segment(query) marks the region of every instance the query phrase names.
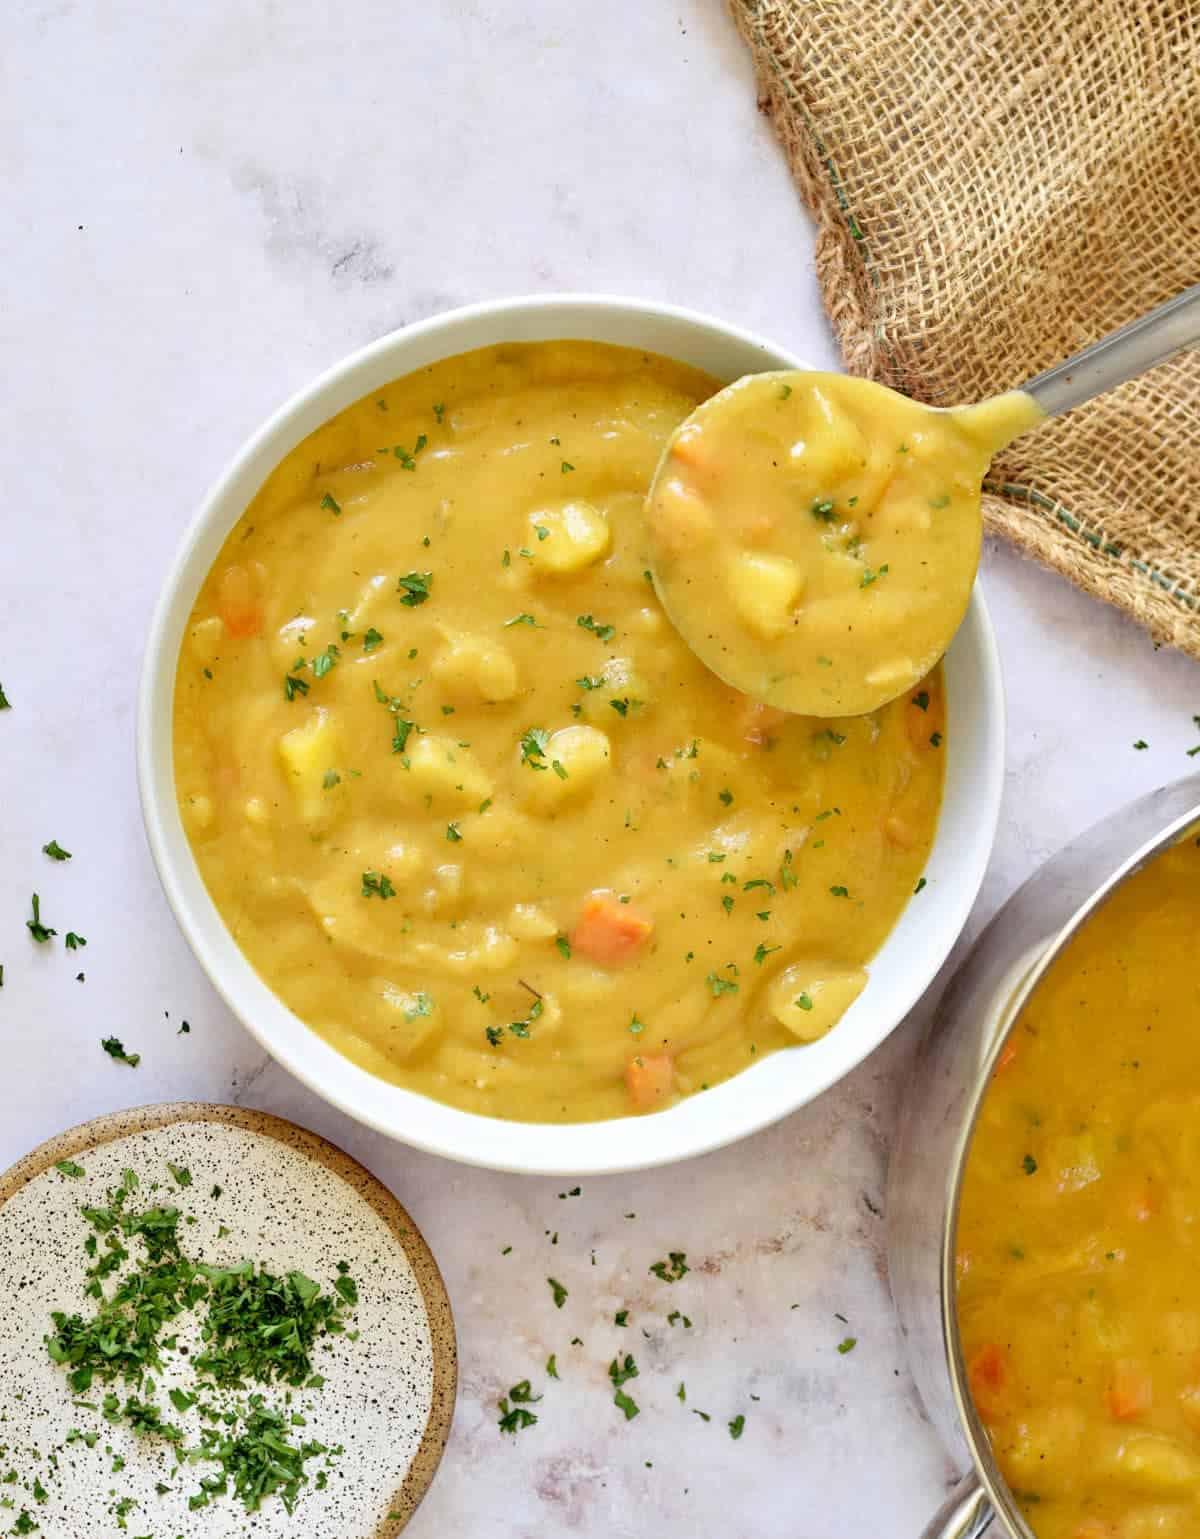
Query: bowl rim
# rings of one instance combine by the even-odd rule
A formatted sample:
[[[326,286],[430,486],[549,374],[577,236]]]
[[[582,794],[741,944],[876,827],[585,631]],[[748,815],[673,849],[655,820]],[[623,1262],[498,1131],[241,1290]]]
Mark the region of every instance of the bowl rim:
[[[346,355],[292,394],[242,445],[213,482],[180,537],[156,600],[146,640],[136,711],[136,758],[141,811],[150,852],[167,900],[189,946],[224,1003],[266,1051],[305,1086],[344,1113],[380,1133],[461,1163],[515,1173],[594,1176],[645,1169],[717,1150],[787,1117],[843,1078],[901,1024],[936,976],[967,921],[991,858],[1003,789],[1006,712],[998,648],[979,580],[946,662],[969,655],[979,762],[972,769],[969,860],[953,868],[953,891],[920,956],[882,1006],[876,990],[876,1025],[840,1039],[849,1018],[819,1042],[769,1055],[709,1090],[660,1113],[581,1123],[518,1123],[462,1110],[380,1079],[342,1055],[275,997],[238,948],[203,886],[175,799],[170,708],[183,628],[204,574],[249,500],[243,485],[253,475],[255,486],[307,434],[365,393],[439,358],[504,341],[574,339],[608,342],[677,357],[668,346],[637,339],[641,331],[667,331],[699,352],[738,354],[742,373],[753,354],[767,367],[807,367],[792,351],[755,333],[695,310],[635,297],[601,294],[551,293],[491,300],[449,310],[389,333]],[[781,1094],[782,1074],[762,1075],[768,1065],[796,1052],[819,1070]],[[870,964],[873,968],[891,951],[913,905],[911,899]],[[948,734],[947,789],[957,740]],[[852,1011],[860,1016],[872,993],[870,982]],[[206,542],[215,544],[212,556],[198,563],[196,551]],[[940,820],[929,862],[943,840]],[[680,1113],[701,1105],[712,1114]]]

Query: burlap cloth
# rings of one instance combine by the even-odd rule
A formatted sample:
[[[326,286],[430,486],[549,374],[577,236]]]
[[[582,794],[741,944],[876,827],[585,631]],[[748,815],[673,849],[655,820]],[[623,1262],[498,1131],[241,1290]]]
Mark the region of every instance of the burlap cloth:
[[[848,368],[939,406],[972,401],[1013,386],[1200,279],[1200,0],[729,0],[737,24],[753,51],[760,93],[802,194],[817,220],[816,267],[824,299]],[[995,461],[985,487],[986,524],[1086,590],[1125,609],[1156,638],[1200,657],[1200,353],[1191,352],[1019,441]]]

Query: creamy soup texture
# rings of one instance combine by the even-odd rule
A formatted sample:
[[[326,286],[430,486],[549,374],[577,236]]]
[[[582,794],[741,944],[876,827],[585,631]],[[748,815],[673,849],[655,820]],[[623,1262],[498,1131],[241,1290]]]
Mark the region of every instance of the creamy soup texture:
[[[1039,1539],[1189,1539],[1200,1534],[1200,1072],[1200,840],[1193,834],[1124,884],[1057,959],[1009,1035],[985,1099],[969,1154],[958,1224],[958,1317],[971,1391],[1003,1472]]]
[[[670,619],[706,663],[728,682],[783,709],[834,714],[864,713],[913,688],[941,657],[966,613],[981,547],[980,481],[994,452],[1044,415],[1031,397],[1017,390],[975,406],[935,411],[872,381],[807,370],[748,375],[703,403],[674,434],[655,477],[647,508],[653,567]]]
[[[175,772],[180,808],[207,888],[247,957],[276,993],[323,1037],[375,1074],[461,1107],[517,1120],[584,1121],[655,1109],[726,1078],[767,1053],[826,1033],[864,988],[867,965],[917,887],[938,818],[946,726],[940,671],[875,715],[833,720],[786,715],[733,692],[693,657],[664,616],[650,579],[642,501],[668,435],[716,383],[663,358],[588,342],[500,346],[454,358],[395,382],[344,411],[285,457],[234,528],[197,599],[181,650],[175,695]]]

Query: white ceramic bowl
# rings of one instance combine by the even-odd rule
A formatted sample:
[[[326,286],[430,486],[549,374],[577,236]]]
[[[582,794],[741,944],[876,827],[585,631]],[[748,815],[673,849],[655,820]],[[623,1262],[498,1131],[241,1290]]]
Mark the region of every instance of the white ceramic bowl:
[[[215,484],[181,542],[151,623],[138,706],[138,773],[149,844],[170,904],[201,964],[229,1006],[272,1055],[310,1088],[353,1117],[390,1136],[462,1162],[529,1173],[587,1174],[639,1169],[695,1155],[753,1133],[803,1105],[849,1072],[898,1025],[934,977],[967,919],[991,853],[1002,790],[1004,735],[1003,688],[993,632],[978,588],[945,662],[949,721],[944,804],[923,892],[911,903],[870,967],[870,983],[845,1017],[824,1040],[771,1055],[728,1081],[660,1113],[583,1125],[503,1122],[452,1108],[378,1079],[338,1053],[288,1009],[259,977],[229,934],[202,881],[177,810],[173,775],[172,704],[176,664],[188,613],[221,545],[268,473],[305,436],[365,393],[444,357],[498,342],[573,338],[642,348],[689,363],[725,381],[755,370],[802,366],[798,359],[758,337],[699,314],[637,300],[571,295],[522,298],[462,308],[384,337],[335,366],[288,402],[252,437]]]

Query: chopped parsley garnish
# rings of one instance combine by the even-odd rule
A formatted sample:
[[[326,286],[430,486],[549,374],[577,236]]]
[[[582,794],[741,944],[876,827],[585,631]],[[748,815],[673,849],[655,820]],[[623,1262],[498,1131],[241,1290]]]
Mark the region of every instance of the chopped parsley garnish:
[[[660,1260],[650,1266],[649,1273],[666,1282],[673,1283],[680,1280],[691,1270],[686,1263],[686,1253],[680,1252],[668,1252],[668,1260]]]
[[[52,839],[42,847],[44,853],[53,860],[61,862],[72,859],[72,854],[60,845],[57,840]]]
[[[888,574],[889,566],[885,563],[879,567],[877,571],[873,571],[868,567],[865,568],[860,579],[860,587],[865,588],[872,584],[879,578]]]
[[[791,849],[785,849],[778,878],[780,886],[785,892],[795,888],[799,880],[793,868],[793,857]]]
[[[829,890],[831,895],[840,898],[849,898],[850,894],[848,888],[842,885],[833,885]]]
[[[723,978],[714,972],[709,972],[706,978],[706,984],[713,998],[717,998],[724,994],[738,992],[739,984],[735,981]]]
[[[1026,1175],[1031,1175],[1037,1172],[1038,1166],[1036,1159],[1030,1154],[1026,1153],[1023,1158],[1022,1163],[1022,1169]]]
[[[539,1402],[543,1396],[532,1393],[530,1381],[526,1379],[511,1387],[507,1395],[497,1403],[501,1414],[498,1424],[501,1431],[514,1434],[536,1424],[538,1420],[537,1415],[524,1408],[529,1404]]]
[[[718,798],[724,806],[729,806],[733,801],[733,794],[729,788],[723,788],[718,794]]]
[[[523,625],[533,628],[539,628],[536,619],[531,613],[526,612],[522,612],[502,622],[504,628],[508,628]]]
[[[759,942],[754,953],[753,960],[756,964],[761,965],[765,960],[767,956],[776,951],[782,949],[780,945],[766,946]]]
[[[192,1177],[190,1172],[186,1167],[178,1166],[167,1160],[168,1169],[179,1188],[186,1188],[192,1185]]]
[[[745,1425],[745,1415],[740,1413],[727,1423],[731,1438],[736,1441],[741,1438]]]
[[[446,408],[444,403],[434,403],[432,409],[438,424],[442,424]]]
[[[401,603],[409,607],[416,607],[426,602],[430,596],[430,590],[433,579],[432,573],[428,572],[421,573],[413,571],[398,578],[398,590],[402,594]]]
[[[83,1177],[86,1173],[85,1168],[69,1158],[55,1162],[55,1169],[65,1176],[76,1178]]]
[[[530,728],[524,732],[519,740],[521,756],[520,762],[535,770],[545,770],[549,767],[545,762],[545,750],[549,740],[549,731],[541,728]]]
[[[835,518],[834,503],[831,498],[814,498],[809,509],[815,519],[826,522],[833,522]]]
[[[368,654],[382,644],[385,638],[376,628],[371,627],[363,634],[363,651]]]
[[[575,681],[578,687],[587,691],[591,691],[602,687],[604,681],[601,676],[585,676],[578,677]]]
[[[593,632],[601,641],[610,641],[615,634],[615,627],[610,624],[600,624],[595,621],[592,614],[577,616],[577,625],[581,628]]]
[[[335,665],[340,654],[340,649],[335,643],[330,643],[323,651],[315,656],[312,661],[312,670],[315,678],[321,678],[330,672]]]
[[[794,1001],[795,1006],[805,1011],[810,1011],[814,1008],[811,996],[806,992],[801,992]]]
[[[928,709],[930,698],[928,691],[921,689],[912,699],[912,703],[918,707],[921,711],[927,711]]]
[[[572,952],[568,936],[565,934],[559,934],[555,939],[555,944],[556,948],[565,960],[570,960]]]
[[[789,398],[792,392],[792,388],[789,384],[785,383],[780,386],[779,394],[781,399],[785,400]]]
[[[561,1310],[569,1294],[569,1290],[553,1277],[547,1277],[546,1281],[551,1290],[555,1307]]]
[[[572,471],[575,469],[574,465],[564,460],[561,462],[560,471],[565,474]]]
[[[296,698],[297,694],[305,696],[309,693],[309,682],[289,672],[284,681],[284,691],[285,699],[290,702]]]
[[[610,706],[624,718],[632,711],[636,713],[644,703],[636,698],[626,697],[621,699],[614,698],[610,700]]]
[[[446,839],[450,842],[461,842],[463,837],[457,824],[452,822],[447,825],[446,832]]]
[[[427,446],[427,438],[425,434],[419,434],[411,451],[406,450],[402,445],[394,445],[391,452],[400,463],[402,469],[408,471],[416,471],[416,456]]]
[[[123,1063],[135,1069],[141,1061],[141,1055],[137,1053],[131,1054],[127,1053],[122,1042],[114,1036],[102,1039],[101,1044],[104,1051],[117,1062]]]
[[[362,896],[368,897],[376,895],[383,899],[388,899],[396,895],[395,889],[389,878],[384,874],[373,871],[364,871],[362,875]]]
[[[936,749],[940,747],[943,740],[941,732],[936,731],[930,735],[929,741],[930,746]]]
[[[646,1024],[640,1020],[636,1013],[632,1015],[629,1027],[630,1034],[639,1035],[646,1029]]]
[[[42,923],[40,916],[40,899],[38,893],[33,893],[31,899],[32,918],[25,922],[35,942],[41,944],[47,942],[58,933],[56,929],[48,927]]]
[[[343,510],[340,505],[336,500],[331,493],[327,492],[323,495],[319,505],[321,509],[330,511],[339,516]]]
[[[339,773],[336,769],[329,769],[324,774],[322,780],[322,785],[323,789],[328,790],[337,786],[341,781],[341,777]]]

